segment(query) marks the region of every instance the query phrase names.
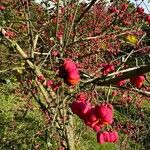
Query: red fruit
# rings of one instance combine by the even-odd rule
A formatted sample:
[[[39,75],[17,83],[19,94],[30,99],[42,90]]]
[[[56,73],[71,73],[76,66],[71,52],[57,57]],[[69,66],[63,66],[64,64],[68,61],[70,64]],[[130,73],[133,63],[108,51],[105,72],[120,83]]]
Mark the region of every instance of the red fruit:
[[[88,126],[92,128],[94,128],[98,121],[97,119],[95,122],[89,122],[91,121],[86,118],[86,114],[85,114],[82,119],[83,119],[84,123]]]
[[[59,39],[57,40],[61,40],[63,36],[63,32],[62,31],[58,31],[60,32],[57,32],[56,37]]]
[[[114,143],[118,141],[119,137],[117,132],[115,131],[111,132],[109,132],[109,134],[110,142]]]
[[[140,7],[138,7],[137,10],[138,13],[142,15],[143,13],[144,15],[144,8]]]
[[[83,117],[84,122],[88,127],[89,125],[92,129],[93,127],[93,129],[95,132],[99,132],[102,127],[103,127],[103,123],[99,120],[96,113],[95,108],[91,108]]]
[[[60,55],[59,51],[55,50],[52,51],[52,56],[57,57],[61,56]]]
[[[148,16],[147,15],[145,19],[150,25],[150,15],[149,15]]]
[[[145,79],[146,78],[142,75],[138,75],[140,76],[136,76],[130,79],[130,82],[138,88],[140,88],[142,86]]]
[[[95,132],[99,132],[100,130],[104,125],[100,120],[97,120],[93,127],[92,127]]]
[[[115,69],[114,65],[112,64],[102,64],[103,70],[102,68],[102,73],[103,75],[107,75],[109,73],[114,71]]]
[[[83,118],[85,115],[91,108],[90,104],[82,101],[74,101],[71,105],[71,109],[73,113],[77,115],[81,118]]]
[[[80,101],[84,101],[87,100],[87,94],[83,92],[79,92],[81,93],[77,94],[76,99]]]
[[[122,7],[122,11],[126,11],[128,7],[128,4],[123,4]]]
[[[117,91],[113,91],[112,94],[112,96],[117,96]]]
[[[110,142],[109,132],[105,132],[104,130],[103,135],[105,143],[106,142]]]
[[[7,8],[1,5],[0,6],[0,11],[3,11]]]
[[[103,131],[105,132],[101,132],[97,133],[97,142],[101,144],[105,144],[103,143],[108,142],[110,141],[109,132]]]
[[[67,76],[66,75],[66,80],[69,84],[74,85],[78,84],[80,80],[80,76],[76,66],[74,62],[70,59],[65,59],[64,62],[63,67],[66,72]]]
[[[115,131],[111,132],[107,132],[105,131],[103,132],[98,132],[97,135],[97,142],[101,144],[106,143],[104,142],[109,142],[114,143],[118,141],[119,137],[117,132]]]
[[[74,62],[70,59],[65,59],[64,62],[63,67],[67,73],[71,73],[72,72],[77,71],[77,68]]]
[[[119,12],[117,8],[112,6],[107,9],[111,12],[109,13],[118,13]]]
[[[74,71],[75,72],[68,73],[67,78],[67,82],[72,85],[75,85],[79,83],[80,79],[80,74],[79,76],[78,72]]]
[[[92,123],[97,121],[98,120],[95,109],[93,108],[92,108],[86,113],[85,117],[85,121],[86,120],[92,124]]]
[[[75,79],[80,78],[78,71],[71,71],[73,72],[69,72],[67,76],[68,78]]]
[[[40,81],[44,81],[45,79],[43,75],[41,75],[37,77],[37,80]]]
[[[101,144],[104,144],[105,142],[103,134],[100,132],[98,132],[97,135],[97,142]]]
[[[122,80],[118,82],[117,83],[118,86],[123,86],[126,82],[126,80]]]
[[[55,84],[53,84],[52,89],[55,91],[61,87],[63,85],[61,84],[63,83],[59,82]]]
[[[123,86],[126,82],[126,80],[122,80],[116,83],[118,86]],[[121,74],[117,74],[116,77],[121,76]]]
[[[52,86],[51,85],[53,84],[53,81],[51,80],[47,80],[46,85],[48,88]]]
[[[101,126],[97,125],[96,124],[93,128],[93,129],[95,132],[99,132],[101,128]]]
[[[101,121],[102,123],[107,124],[112,124],[113,120],[113,109],[112,105],[111,105],[105,104],[107,105],[100,105],[96,106],[96,112],[98,116],[98,117]]]

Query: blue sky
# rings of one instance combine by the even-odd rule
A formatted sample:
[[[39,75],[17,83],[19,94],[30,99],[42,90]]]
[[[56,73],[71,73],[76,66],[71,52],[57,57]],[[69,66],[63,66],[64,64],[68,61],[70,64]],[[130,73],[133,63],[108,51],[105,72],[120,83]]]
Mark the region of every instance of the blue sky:
[[[135,5],[139,5],[140,4],[141,7],[143,7],[145,11],[145,13],[149,13],[150,14],[150,3],[148,3],[148,0],[145,0],[142,2],[142,0],[137,0],[136,3],[135,0],[130,0],[130,2],[133,2]],[[142,2],[142,3],[141,2]],[[140,3],[141,3],[141,4]]]

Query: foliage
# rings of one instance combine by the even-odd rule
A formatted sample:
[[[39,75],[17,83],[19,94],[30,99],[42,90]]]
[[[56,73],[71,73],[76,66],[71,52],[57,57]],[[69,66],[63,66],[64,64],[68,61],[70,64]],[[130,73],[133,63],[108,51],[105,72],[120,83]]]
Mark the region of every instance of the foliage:
[[[50,3],[47,1],[43,1],[43,6],[31,0],[17,0],[13,2],[11,0],[3,1],[0,7],[0,39],[2,44],[0,46],[0,68],[1,96],[0,117],[1,127],[0,131],[1,139],[0,143],[2,149],[69,149],[73,150],[78,149],[145,149],[149,149],[149,131],[148,122],[150,113],[148,108],[150,92],[149,83],[149,75],[150,69],[149,54],[150,50],[149,43],[149,34],[150,16],[144,13],[143,8],[140,7],[136,8],[127,1],[112,1],[109,7],[104,1],[91,0],[90,4],[76,1],[53,1]],[[101,144],[96,142],[96,134],[92,129],[99,123],[101,128],[96,132],[101,133],[105,131],[118,131],[120,136],[120,140],[116,145],[111,143]],[[104,142],[116,142],[116,139],[112,140],[105,139]],[[80,119],[73,118],[75,113]],[[94,113],[100,111],[100,115]],[[108,115],[103,115],[108,111]],[[90,121],[87,119],[92,118]]]

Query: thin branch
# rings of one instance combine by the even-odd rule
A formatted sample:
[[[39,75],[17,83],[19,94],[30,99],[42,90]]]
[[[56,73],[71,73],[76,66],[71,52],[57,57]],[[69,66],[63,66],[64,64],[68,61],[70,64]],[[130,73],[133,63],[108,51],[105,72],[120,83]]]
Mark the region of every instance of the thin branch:
[[[39,36],[37,33],[33,42],[33,54],[35,51],[36,47]]]
[[[3,73],[11,71],[20,70],[21,69],[22,70],[27,68],[24,67],[16,67],[7,69],[3,70],[0,70],[0,73]]]
[[[98,0],[92,0],[90,4],[85,10],[79,17],[75,22],[75,26],[79,23],[84,16],[90,9],[96,2]]]

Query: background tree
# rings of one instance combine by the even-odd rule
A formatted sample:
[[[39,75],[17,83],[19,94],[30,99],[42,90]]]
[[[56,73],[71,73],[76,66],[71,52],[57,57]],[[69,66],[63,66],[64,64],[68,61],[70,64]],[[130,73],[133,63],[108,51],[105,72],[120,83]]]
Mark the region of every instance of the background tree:
[[[53,1],[52,4],[47,1],[43,1],[45,7],[29,0],[2,1],[0,8],[1,18],[0,24],[1,38],[1,51],[0,55],[1,61],[1,69],[0,74],[2,83],[2,95],[6,95],[9,93],[21,98],[23,102],[23,106],[15,105],[16,110],[8,109],[13,114],[8,122],[2,124],[3,128],[1,135],[2,138],[1,143],[2,150],[10,145],[11,149],[31,148],[38,149],[55,149],[59,148],[66,149],[80,149],[81,144],[84,150],[86,148],[82,144],[82,136],[86,135],[90,132],[96,140],[96,134],[98,138],[96,149],[102,148],[101,144],[104,142],[117,142],[114,132],[119,130],[120,142],[114,146],[121,148],[128,149],[134,146],[136,149],[144,147],[148,150],[148,139],[149,131],[148,122],[149,112],[145,104],[149,98],[149,73],[150,69],[149,56],[149,33],[147,29],[150,23],[149,17],[140,6],[136,10],[130,2],[118,1],[113,1],[108,8],[105,2],[94,0],[88,3],[81,3],[78,1]],[[5,129],[13,131],[26,133],[26,136],[9,139],[4,133]],[[36,122],[34,129],[29,133],[26,125],[30,124],[30,114],[36,108],[41,111],[35,113],[39,119],[35,118],[33,112],[31,122]],[[4,109],[2,106],[2,121],[5,117]],[[20,120],[21,124],[26,120],[28,120],[21,127],[17,124]],[[108,111],[108,118],[104,115],[102,110]],[[106,136],[102,143],[101,139],[102,136]],[[80,117],[80,121],[73,113]],[[110,150],[114,147],[110,144]],[[108,140],[109,136],[114,137]],[[8,87],[13,90],[8,91]],[[9,92],[4,93],[4,89]],[[99,133],[94,133],[93,129],[97,132]],[[22,128],[18,131],[18,127]],[[105,135],[103,131],[107,131]],[[81,134],[83,130],[85,133]]]

